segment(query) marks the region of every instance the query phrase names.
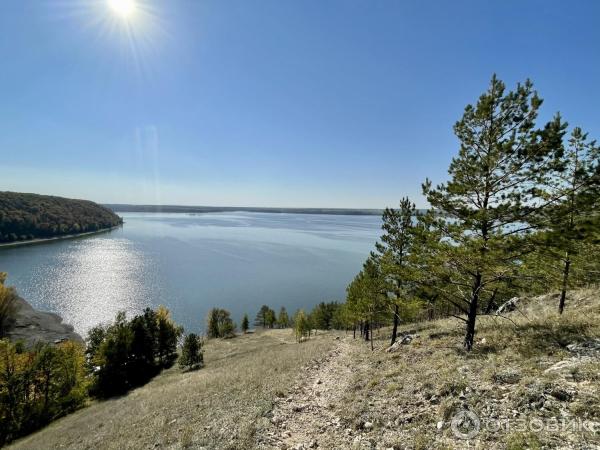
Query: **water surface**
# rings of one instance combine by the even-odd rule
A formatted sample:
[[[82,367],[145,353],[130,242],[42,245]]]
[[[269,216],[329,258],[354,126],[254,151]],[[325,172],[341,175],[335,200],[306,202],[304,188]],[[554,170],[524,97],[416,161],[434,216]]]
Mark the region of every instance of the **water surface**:
[[[246,311],[253,318],[260,305],[267,304],[278,311],[284,305],[290,313],[299,307],[308,308],[321,301],[343,300],[346,287],[360,268],[379,235],[380,218],[376,216],[351,216],[251,213],[177,214],[137,213],[122,213],[125,223],[123,227],[108,233],[84,238],[0,250],[0,271],[9,272],[9,284],[16,286],[20,294],[37,308],[58,313],[82,335],[95,324],[112,320],[118,311],[125,311],[131,316],[147,306],[167,305],[175,319],[189,331],[201,331],[207,311],[215,305],[231,311],[237,322]]]

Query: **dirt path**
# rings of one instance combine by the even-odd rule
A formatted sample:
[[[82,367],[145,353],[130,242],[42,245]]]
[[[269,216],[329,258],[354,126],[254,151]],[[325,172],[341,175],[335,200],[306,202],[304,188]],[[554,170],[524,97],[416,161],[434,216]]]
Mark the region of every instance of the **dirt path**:
[[[350,448],[352,444],[351,431],[344,428],[336,414],[342,396],[350,384],[353,349],[349,338],[341,338],[334,349],[329,352],[323,359],[306,368],[287,397],[279,399],[274,407],[268,443],[269,448],[302,450],[312,448]]]

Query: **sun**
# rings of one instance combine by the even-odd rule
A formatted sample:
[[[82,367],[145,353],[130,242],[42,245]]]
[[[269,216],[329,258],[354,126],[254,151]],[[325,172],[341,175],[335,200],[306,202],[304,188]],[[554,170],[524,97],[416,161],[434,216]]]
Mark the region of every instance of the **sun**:
[[[135,12],[136,8],[135,0],[108,0],[108,4],[115,14],[119,16],[124,19],[130,18]]]

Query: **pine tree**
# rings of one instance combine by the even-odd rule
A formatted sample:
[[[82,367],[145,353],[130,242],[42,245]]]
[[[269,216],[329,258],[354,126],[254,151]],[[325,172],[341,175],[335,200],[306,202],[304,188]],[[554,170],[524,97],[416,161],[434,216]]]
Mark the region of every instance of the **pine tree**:
[[[274,313],[270,307],[266,305],[262,305],[256,316],[255,321],[255,326],[259,326],[263,328],[267,328],[271,322]]]
[[[241,323],[241,328],[243,333],[245,334],[248,332],[249,326],[249,319],[247,314],[244,314],[244,316]]]
[[[277,320],[277,323],[280,328],[288,328],[289,326],[289,322],[290,322],[288,314],[286,308],[282,306],[279,313]]]
[[[385,232],[381,237],[381,242],[376,242],[376,248],[379,253],[382,270],[382,275],[390,285],[389,289],[394,295],[388,298],[393,310],[393,324],[391,340],[392,345],[396,340],[400,314],[401,303],[408,303],[411,298],[410,291],[411,284],[408,282],[407,271],[413,238],[413,221],[415,220],[416,206],[406,197],[401,200],[399,209],[385,208],[382,217],[382,228]]]
[[[561,293],[558,307],[559,313],[563,313],[571,273],[577,257],[586,243],[593,242],[597,221],[600,192],[600,150],[595,141],[588,140],[588,135],[579,128],[575,128],[572,132],[566,149],[559,159],[559,164],[554,176],[550,178],[545,194],[545,199],[551,203],[549,207],[542,210],[539,216],[543,232],[539,233],[538,245],[546,255],[559,264],[555,273],[559,273]]]
[[[175,324],[171,317],[169,310],[163,306],[159,306],[156,311],[157,331],[157,347],[158,357],[161,365],[167,366],[174,362],[177,356],[177,344],[179,338],[183,332],[183,328]]]
[[[354,314],[362,323],[363,336],[366,341],[371,341],[371,349],[373,349],[372,330],[375,323],[385,312],[385,308],[387,301],[387,293],[386,284],[381,272],[381,269],[378,263],[378,259],[371,255],[363,265],[363,269],[354,279],[347,288],[347,304]]]
[[[302,342],[303,339],[308,335],[310,326],[309,327],[308,319],[306,315],[303,310],[298,310],[294,316],[294,331],[297,342]]]
[[[423,192],[436,214],[427,216],[427,228],[436,230],[429,244],[436,262],[430,265],[440,282],[436,284],[445,298],[466,315],[466,329],[464,345],[468,351],[473,347],[477,316],[483,302],[490,299],[498,286],[516,276],[519,259],[527,249],[521,238],[531,229],[528,219],[547,204],[540,200],[536,186],[544,182],[554,163],[555,152],[559,152],[564,126],[558,116],[542,130],[536,129],[536,119],[541,102],[530,81],[518,85],[515,91],[505,92],[505,84],[494,75],[488,89],[479,99],[475,106],[468,105],[461,120],[455,124],[454,131],[460,142],[460,150],[449,166],[450,181],[434,188],[429,180],[424,183]]]
[[[179,358],[179,364],[182,369],[191,369],[196,368],[202,365],[203,361],[202,342],[199,336],[198,336],[193,333],[186,336],[181,350],[181,354]]]

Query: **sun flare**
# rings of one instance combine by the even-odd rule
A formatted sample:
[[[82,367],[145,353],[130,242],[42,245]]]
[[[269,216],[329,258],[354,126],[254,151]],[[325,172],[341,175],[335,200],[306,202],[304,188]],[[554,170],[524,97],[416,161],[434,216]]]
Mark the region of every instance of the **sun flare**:
[[[130,18],[135,12],[136,8],[135,0],[108,0],[108,4],[114,13],[124,19]]]

